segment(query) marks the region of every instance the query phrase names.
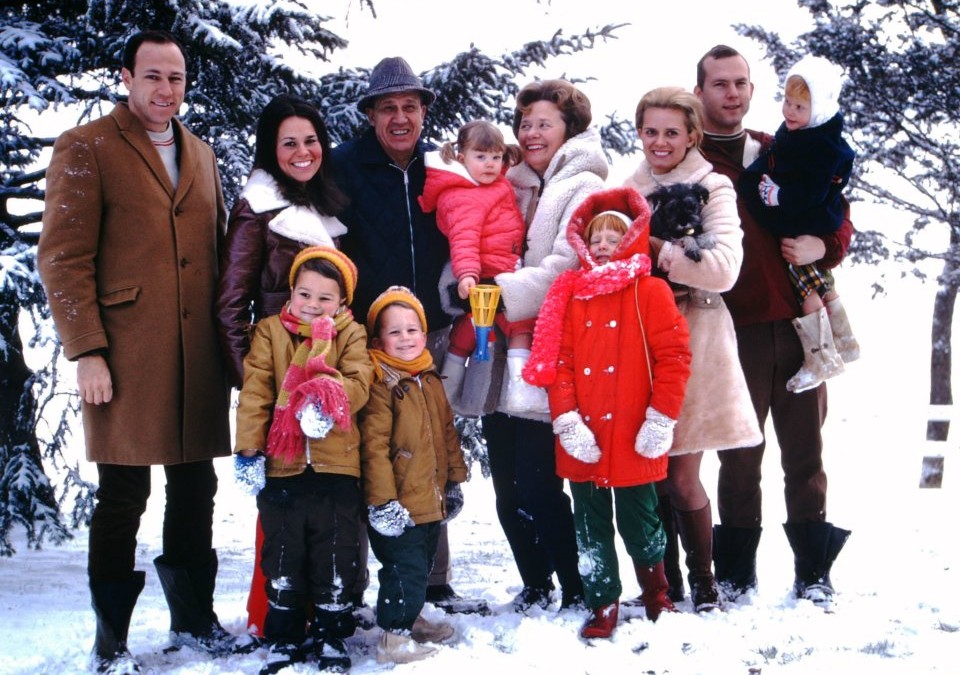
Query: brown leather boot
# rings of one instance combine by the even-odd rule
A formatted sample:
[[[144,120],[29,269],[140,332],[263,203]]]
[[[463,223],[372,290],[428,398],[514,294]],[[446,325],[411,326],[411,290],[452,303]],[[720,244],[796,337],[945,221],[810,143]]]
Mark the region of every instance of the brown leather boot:
[[[719,592],[712,569],[712,515],[709,501],[703,508],[693,511],[682,511],[674,508],[674,516],[682,545],[686,553],[686,565],[688,569],[688,579],[691,590],[691,598],[695,611],[704,612],[720,608],[721,602]]]
[[[662,560],[654,565],[643,565],[634,563],[635,570],[642,590],[641,597],[647,618],[652,621],[656,621],[662,612],[677,612],[676,608],[668,595],[669,586],[664,571],[664,564]]]

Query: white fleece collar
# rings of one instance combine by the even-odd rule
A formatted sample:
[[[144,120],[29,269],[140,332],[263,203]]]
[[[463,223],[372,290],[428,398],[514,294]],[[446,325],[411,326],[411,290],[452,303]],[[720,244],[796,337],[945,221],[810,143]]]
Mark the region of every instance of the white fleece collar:
[[[281,194],[276,180],[265,171],[256,168],[250,175],[241,193],[241,197],[245,199],[253,211],[257,214],[279,209],[283,209],[268,224],[270,230],[284,237],[310,245],[334,246],[333,238],[342,236],[347,233],[347,227],[336,217],[322,215],[311,207],[291,205]]]

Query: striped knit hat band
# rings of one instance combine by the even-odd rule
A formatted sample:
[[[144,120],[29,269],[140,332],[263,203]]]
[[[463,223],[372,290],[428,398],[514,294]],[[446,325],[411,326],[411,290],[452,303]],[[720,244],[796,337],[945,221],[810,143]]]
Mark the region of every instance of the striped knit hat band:
[[[351,305],[357,283],[357,269],[354,263],[342,252],[335,248],[324,246],[311,246],[303,249],[295,258],[292,264],[289,276],[289,283],[293,289],[299,269],[306,261],[313,259],[321,259],[326,260],[335,266],[340,273],[343,280],[346,293],[346,304]]]
[[[394,303],[403,303],[413,309],[417,313],[424,333],[428,332],[427,322],[424,309],[421,303],[408,288],[400,285],[395,285],[389,287],[374,300],[369,309],[366,322],[368,334],[373,335],[377,319],[384,308]]]

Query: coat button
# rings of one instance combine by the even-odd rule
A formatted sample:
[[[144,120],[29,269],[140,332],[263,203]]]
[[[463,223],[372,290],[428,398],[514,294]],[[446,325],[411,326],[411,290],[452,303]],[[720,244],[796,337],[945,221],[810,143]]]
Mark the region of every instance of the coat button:
[[[586,323],[586,327],[588,327],[588,328],[592,326],[592,322],[591,320],[587,320]]]
[[[615,371],[615,367],[612,365],[606,369],[606,372],[611,373],[612,373]]]
[[[174,216],[178,216],[182,215],[183,211],[183,209],[179,206],[174,209]]]
[[[189,264],[189,263],[188,259],[184,257],[185,258],[181,258],[180,263],[181,268],[186,268]]]
[[[183,309],[181,313],[183,318],[185,319],[189,317],[190,315],[190,311],[186,309]]]
[[[617,321],[615,320],[611,320],[608,325],[609,327],[614,328],[617,326]]]
[[[584,375],[589,376],[591,373],[591,369],[588,367],[587,367],[583,369],[583,371]]]

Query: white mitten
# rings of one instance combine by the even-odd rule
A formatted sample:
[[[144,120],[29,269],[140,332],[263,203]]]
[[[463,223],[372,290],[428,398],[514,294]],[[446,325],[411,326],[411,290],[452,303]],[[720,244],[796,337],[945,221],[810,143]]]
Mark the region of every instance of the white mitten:
[[[762,202],[767,206],[779,206],[778,198],[779,186],[765,173],[758,185],[758,191]]]
[[[298,414],[301,430],[305,436],[312,439],[320,439],[325,438],[332,429],[334,425],[334,421],[332,417],[324,413],[316,402],[310,402],[302,407]]]
[[[406,527],[413,527],[415,524],[406,508],[401,505],[398,500],[391,500],[380,506],[368,506],[368,522],[372,528],[383,536],[394,537],[401,535]]]
[[[256,455],[248,457],[240,454],[235,454],[234,470],[235,480],[242,491],[255,497],[265,485],[266,476],[265,459],[264,455],[258,452]]]
[[[561,445],[570,456],[582,462],[591,464],[598,462],[602,454],[597,444],[593,432],[587,427],[578,411],[574,410],[559,415],[553,422],[553,431],[557,436]]]
[[[646,410],[646,418],[638,433],[635,444],[635,449],[638,454],[651,459],[659,457],[667,453],[671,448],[673,441],[673,430],[677,421],[661,413],[649,405]]]

